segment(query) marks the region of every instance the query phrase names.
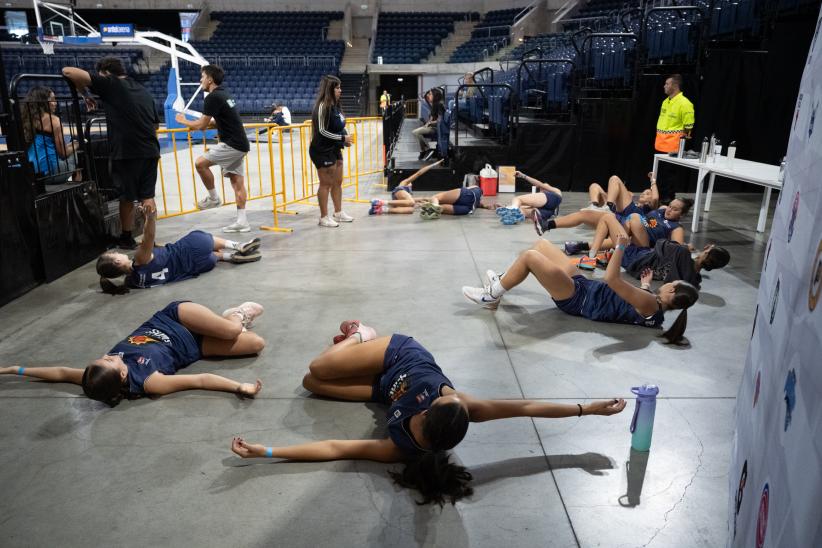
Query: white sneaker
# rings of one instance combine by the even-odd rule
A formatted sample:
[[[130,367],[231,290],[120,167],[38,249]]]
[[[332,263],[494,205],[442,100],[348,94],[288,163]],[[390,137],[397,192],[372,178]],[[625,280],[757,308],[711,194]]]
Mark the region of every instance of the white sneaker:
[[[338,223],[330,217],[326,216],[327,217],[321,217],[318,224],[322,227],[339,227],[339,223]]]
[[[241,316],[242,326],[247,329],[251,327],[254,320],[264,313],[264,306],[254,302],[245,302],[240,305],[228,309],[223,312],[222,316],[227,318],[235,314]]]
[[[493,310],[497,308],[501,298],[495,298],[491,296],[489,287],[484,287],[480,288],[464,286],[462,290],[464,296],[471,301],[481,305],[485,308]]]
[[[197,202],[198,209],[203,210],[214,208],[221,206],[222,202],[218,196],[216,199],[211,197],[210,195],[206,195],[205,197]]]
[[[342,211],[338,212],[333,213],[333,220],[339,222],[353,222],[354,218]]]
[[[249,224],[243,224],[239,222],[236,222],[232,224],[224,227],[221,230],[225,233],[241,233],[250,232],[251,229]]]
[[[607,205],[599,206],[593,203],[592,203],[587,206],[588,207],[582,208],[581,207],[581,211],[591,210],[596,211],[610,211],[610,209]]]
[[[489,282],[489,287],[491,287],[494,283],[495,282],[499,281],[501,275],[490,269],[486,271],[486,276]]]

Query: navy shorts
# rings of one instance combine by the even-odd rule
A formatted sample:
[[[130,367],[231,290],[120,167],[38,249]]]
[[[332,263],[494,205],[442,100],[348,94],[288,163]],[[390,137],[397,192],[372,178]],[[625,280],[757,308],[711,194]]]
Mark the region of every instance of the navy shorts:
[[[550,191],[543,191],[547,199],[546,204],[539,208],[542,219],[549,219],[558,215],[558,209],[562,199],[560,195]]]
[[[312,162],[317,169],[326,168],[334,165],[339,161],[343,161],[342,149],[337,147],[324,149],[318,149],[314,147],[309,147],[309,155]]]
[[[371,401],[390,405],[392,403],[384,397],[388,392],[390,383],[400,375],[408,372],[419,364],[425,364],[426,368],[433,368],[441,374],[441,370],[430,353],[419,343],[411,337],[400,334],[393,334],[386,349],[383,366],[383,372],[375,377],[372,384],[372,390]]]
[[[478,187],[472,187],[470,188],[461,188],[459,198],[453,205],[454,215],[466,215],[472,213],[479,204],[482,196],[482,190]]]
[[[572,279],[574,283],[575,292],[570,298],[561,300],[553,299],[557,307],[565,313],[576,316],[583,316],[583,309],[587,299],[588,287],[590,280],[584,276],[580,275],[575,275]]]
[[[111,160],[110,165],[111,174],[113,183],[120,190],[120,201],[127,201],[131,202],[154,198],[158,169],[158,158],[139,158],[129,159]]]
[[[149,322],[153,325],[155,324],[170,336],[174,336],[174,340],[180,344],[178,351],[184,355],[184,361],[188,363],[196,362],[202,358],[202,350],[203,336],[192,332],[185,327],[180,321],[178,309],[180,304],[186,303],[192,301],[174,301],[153,315]],[[194,340],[194,346],[191,345],[188,337]]]
[[[410,186],[401,185],[392,190],[392,199],[395,200],[400,199],[396,196],[400,191],[404,191],[408,193],[409,194],[414,195]]]
[[[194,264],[194,271],[198,274],[207,272],[212,270],[218,262],[218,258],[214,253],[214,240],[212,235],[203,231],[198,230],[194,230],[173,244],[189,251],[191,257]]]

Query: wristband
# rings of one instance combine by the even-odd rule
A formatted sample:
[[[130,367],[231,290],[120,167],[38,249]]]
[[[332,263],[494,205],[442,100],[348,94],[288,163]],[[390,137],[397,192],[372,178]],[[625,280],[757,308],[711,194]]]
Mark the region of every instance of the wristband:
[[[627,247],[623,244],[618,244],[616,247],[617,250],[622,250],[623,252],[626,248]]]
[[[579,408],[579,412],[578,416],[581,417],[582,415],[583,410],[581,404],[577,404]]]
[[[17,375],[23,376],[25,369],[24,367],[19,367],[18,365],[17,371]]]
[[[273,458],[273,447],[267,447],[265,451],[265,457],[268,458]]]

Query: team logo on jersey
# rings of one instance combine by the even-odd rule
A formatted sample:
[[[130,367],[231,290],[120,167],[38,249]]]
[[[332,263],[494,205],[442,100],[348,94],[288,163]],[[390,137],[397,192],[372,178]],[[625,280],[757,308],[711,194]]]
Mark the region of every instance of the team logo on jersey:
[[[735,510],[734,523],[733,538],[735,538],[737,529],[737,518],[740,510],[747,478],[747,459],[744,463],[740,477],[739,484],[735,500]]]
[[[389,390],[389,398],[392,402],[396,402],[408,392],[409,386],[408,374],[402,374],[395,379]]]
[[[786,408],[786,412],[784,424],[784,430],[786,433],[791,423],[792,413],[796,404],[796,374],[795,369],[791,369],[788,373],[784,388]]]
[[[647,226],[649,226],[651,228],[655,228],[658,226],[657,219],[653,218],[648,219]]]
[[[822,288],[822,240],[820,240],[815,258],[812,264],[811,280],[809,288],[809,296],[808,305],[810,311],[814,311],[818,302]]]
[[[764,544],[768,521],[769,499],[769,486],[766,482],[761,496],[759,509],[756,528],[756,548],[762,548]]]
[[[138,346],[144,345],[152,343],[158,343],[159,341],[151,337],[144,335],[134,335],[127,338],[128,343],[133,345]]]
[[[137,360],[138,365],[144,365],[148,364],[151,360],[151,358],[147,358],[144,356],[140,356]]]
[[[147,334],[167,344],[171,344],[171,339],[163,332],[157,329],[151,329],[147,331]]]
[[[429,396],[429,393],[427,389],[424,389],[422,393],[419,394],[415,397],[418,404],[422,404]]]

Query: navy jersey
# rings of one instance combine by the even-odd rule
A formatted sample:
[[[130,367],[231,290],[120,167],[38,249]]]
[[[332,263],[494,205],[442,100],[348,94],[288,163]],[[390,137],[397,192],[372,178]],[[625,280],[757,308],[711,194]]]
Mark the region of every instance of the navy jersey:
[[[617,295],[606,283],[578,275],[573,277],[575,292],[572,297],[562,300],[555,300],[557,307],[569,314],[584,317],[596,321],[633,324],[648,327],[660,327],[664,320],[662,310],[658,309],[653,315],[647,318],[638,313],[632,305]]]
[[[666,220],[664,214],[664,210],[659,209],[640,217],[643,225],[648,233],[650,241],[650,245],[654,245],[657,240],[670,239],[672,231],[680,226],[678,222]]]
[[[413,195],[412,187],[410,186],[402,185],[398,185],[392,192],[392,199],[397,200],[397,195],[400,191],[404,191],[412,195]]]
[[[615,212],[616,216],[621,223],[625,221],[630,215],[635,213],[643,216],[653,211],[652,207],[648,205],[640,205],[632,201],[629,205],[624,208],[621,212]]]
[[[624,249],[621,262],[621,266],[627,270],[631,270],[632,265],[651,256],[655,251],[651,248],[642,247],[631,244]]]
[[[345,129],[345,118],[340,109],[336,106],[328,107],[321,103],[312,115],[313,134],[310,146],[316,150],[323,150],[341,148],[345,147],[345,136],[347,133]]]
[[[411,433],[409,423],[410,418],[428,409],[434,400],[440,397],[442,388],[446,386],[453,388],[451,381],[445,376],[431,354],[412,338],[394,333],[385,354],[384,370],[374,387],[374,399],[390,406],[387,413],[387,426],[389,437],[407,456],[415,456],[425,451],[414,439]]]
[[[171,375],[201,358],[200,343],[202,339],[188,331],[179,321],[177,309],[180,302],[173,302],[157,313],[109,351],[108,355],[119,355],[128,368],[128,388],[130,393],[138,395],[145,394],[143,386],[147,378],[155,372]]]
[[[202,231],[196,230],[191,232],[176,242],[168,244],[163,247],[154,247],[152,260],[144,265],[134,265],[133,270],[127,278],[128,286],[136,288],[149,288],[171,282],[183,280],[197,276],[202,273],[212,270],[218,260],[213,251],[214,244],[212,235]]]

